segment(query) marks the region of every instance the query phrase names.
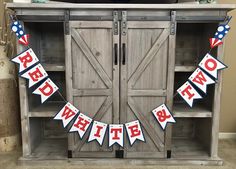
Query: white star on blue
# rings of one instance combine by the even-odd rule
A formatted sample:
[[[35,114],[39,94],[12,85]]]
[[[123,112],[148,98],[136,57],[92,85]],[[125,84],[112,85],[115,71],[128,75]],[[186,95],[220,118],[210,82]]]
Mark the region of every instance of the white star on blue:
[[[219,26],[216,33],[215,34],[214,38],[221,40],[223,39],[225,35],[229,32],[230,28],[228,24],[224,24],[226,25],[223,24],[221,25],[219,25]]]

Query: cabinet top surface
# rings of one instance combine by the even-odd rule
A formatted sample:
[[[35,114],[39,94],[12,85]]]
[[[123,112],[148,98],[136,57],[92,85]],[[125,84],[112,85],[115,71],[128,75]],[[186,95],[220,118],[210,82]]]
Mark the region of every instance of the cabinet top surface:
[[[192,10],[190,9],[197,10],[206,9],[215,10],[219,9],[220,10],[232,10],[236,8],[236,4],[107,4],[109,3],[99,4],[94,3],[92,4],[87,4],[85,3],[81,4],[57,2],[49,2],[45,3],[7,3],[7,8],[14,9],[164,9],[162,10],[169,9],[174,9],[178,10],[178,9],[182,10],[186,9],[187,10]]]

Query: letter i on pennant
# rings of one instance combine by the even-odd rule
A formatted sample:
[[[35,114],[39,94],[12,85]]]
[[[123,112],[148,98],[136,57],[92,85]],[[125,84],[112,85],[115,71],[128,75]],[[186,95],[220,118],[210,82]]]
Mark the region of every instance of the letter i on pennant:
[[[38,64],[22,75],[20,76],[29,80],[29,88],[36,84],[48,76],[48,75],[44,69],[41,64]]]
[[[79,110],[73,106],[73,105],[68,102],[59,112],[54,118],[54,120],[62,120],[63,124],[64,129],[79,112]]]
[[[37,57],[31,48],[27,50],[18,55],[14,58],[13,57],[12,62],[18,63],[19,65],[19,73],[25,70],[33,65],[39,61]]]
[[[207,53],[206,55],[199,64],[199,68],[200,67],[212,76],[217,79],[218,75],[218,70],[224,69],[228,67],[222,63],[209,54]]]
[[[94,140],[96,140],[101,146],[103,143],[103,141],[106,133],[107,127],[108,125],[104,123],[96,121],[94,121],[93,124],[92,128],[90,132],[90,136],[89,137],[88,142],[90,142]]]
[[[122,147],[123,147],[124,142],[123,137],[124,139],[124,134],[123,129],[124,131],[123,126],[123,124],[112,124],[110,125],[109,126],[109,147],[110,147],[116,143]]]
[[[177,91],[183,99],[187,102],[190,107],[194,106],[193,105],[194,98],[195,99],[201,99],[202,97],[194,88],[189,82],[187,82],[181,86]]]
[[[58,87],[52,82],[50,78],[49,78],[41,84],[33,93],[34,94],[40,95],[41,97],[41,103],[43,103],[50,97],[58,90]]]
[[[92,122],[92,119],[91,118],[87,116],[82,113],[80,113],[72,127],[71,126],[70,132],[78,132],[79,135],[81,139],[82,139],[85,133],[89,127]]]
[[[156,119],[162,128],[164,130],[165,130],[167,123],[174,123],[176,122],[174,118],[165,104],[163,104],[153,110],[152,111],[153,114]]]
[[[133,121],[125,124],[127,133],[129,138],[130,144],[132,146],[136,140],[139,140],[144,142],[145,141],[143,133],[141,129],[141,126],[138,120],[134,121]]]
[[[207,89],[207,85],[213,84],[216,82],[210,78],[206,73],[204,73],[201,69],[197,68],[189,78],[189,80],[201,90],[205,93],[206,93]]]

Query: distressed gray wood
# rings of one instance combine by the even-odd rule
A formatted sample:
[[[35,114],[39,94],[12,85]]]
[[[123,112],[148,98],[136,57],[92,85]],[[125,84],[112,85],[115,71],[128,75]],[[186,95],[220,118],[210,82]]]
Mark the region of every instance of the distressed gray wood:
[[[128,96],[166,96],[166,92],[168,91],[164,90],[128,90]]]
[[[168,41],[169,44],[168,49],[168,65],[167,82],[167,88],[166,103],[167,107],[170,109],[171,113],[173,109],[173,104],[174,84],[175,66],[175,60],[176,38],[176,34],[172,35],[170,35]],[[166,153],[168,152],[166,151],[171,151],[172,132],[172,124],[167,124],[165,135],[165,153]],[[167,153],[166,155],[167,158]],[[174,20],[173,22],[175,22]]]
[[[213,105],[213,114],[212,121],[212,125],[211,148],[211,157],[215,158],[218,157],[218,148],[219,130],[219,126],[220,110],[221,96],[223,77],[223,73],[222,71],[218,71],[218,80],[215,86],[215,91]],[[219,47],[218,45],[217,55],[217,59],[221,61],[223,61],[224,51],[224,45],[220,45]]]
[[[72,9],[165,9],[169,10],[174,9],[218,9],[231,10],[236,8],[235,4],[208,4],[204,5],[192,4],[153,4],[152,5],[148,4],[95,4],[97,3],[91,4],[80,4],[62,3],[50,2],[46,3],[7,3],[7,8],[15,9],[20,8],[28,9],[32,8],[45,9]]]
[[[113,56],[113,45],[114,41],[113,32],[113,23],[110,21],[80,21],[76,22],[70,22],[71,38],[69,43],[71,46],[70,58],[72,66],[72,79],[70,91],[73,99],[72,103],[82,112],[95,120],[104,122],[108,124],[115,122],[119,117],[119,110],[117,110],[119,105],[119,67],[114,65]],[[95,141],[86,144],[89,134],[87,131],[81,141],[77,132],[68,137],[71,137],[70,148],[71,148],[73,157],[98,157],[102,155],[105,157],[114,157],[115,153],[113,148],[108,148],[108,143],[106,140],[101,148]],[[105,139],[108,139],[108,134],[106,134]]]

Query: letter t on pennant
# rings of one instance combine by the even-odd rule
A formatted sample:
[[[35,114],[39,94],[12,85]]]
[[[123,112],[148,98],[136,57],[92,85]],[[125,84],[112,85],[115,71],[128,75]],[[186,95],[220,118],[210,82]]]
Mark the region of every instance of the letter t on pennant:
[[[123,140],[124,136],[123,136],[124,134],[123,129],[123,125],[121,124],[112,124],[110,125],[109,126],[109,147],[110,147],[114,144],[116,143],[122,147],[123,147],[123,142],[124,142]]]

